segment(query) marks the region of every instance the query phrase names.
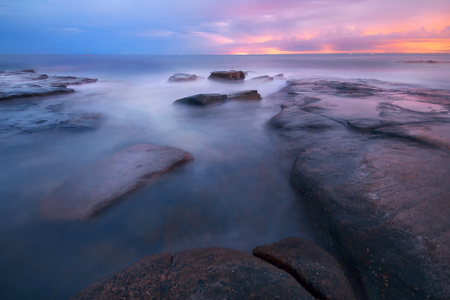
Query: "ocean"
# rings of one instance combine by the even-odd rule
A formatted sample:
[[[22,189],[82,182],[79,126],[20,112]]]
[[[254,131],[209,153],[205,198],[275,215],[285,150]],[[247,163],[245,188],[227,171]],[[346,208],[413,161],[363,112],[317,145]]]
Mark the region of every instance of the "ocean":
[[[73,132],[55,130],[24,134],[0,135],[0,299],[67,299],[87,285],[110,273],[121,269],[147,255],[162,252],[174,253],[192,248],[214,246],[231,248],[249,252],[256,246],[277,241],[290,236],[304,237],[321,243],[308,220],[307,214],[289,184],[289,177],[293,158],[279,150],[266,125],[269,119],[280,111],[280,103],[264,98],[282,88],[288,78],[310,78],[371,79],[415,85],[433,89],[448,89],[450,76],[450,54],[341,54],[335,55],[173,56],[59,55],[0,55],[0,70],[34,69],[38,74],[65,75],[98,78],[98,83],[72,86],[77,92],[71,94],[2,101],[0,105],[0,122],[25,122],[41,109],[62,104],[67,111],[93,113],[105,117],[97,130]],[[56,187],[79,171],[122,149],[138,143],[145,143],[178,147],[193,154],[195,161],[169,173],[153,183],[137,191],[89,221],[50,221],[42,217],[40,210],[42,199]],[[231,101],[219,106],[196,108],[173,106],[173,100],[200,93],[228,93],[257,89],[264,100],[255,102]],[[266,75],[284,74],[284,78],[266,82],[246,80],[242,83],[230,84],[206,80],[211,71],[231,69],[247,71],[249,78]],[[170,83],[167,78],[178,72],[195,74],[204,78],[194,82]]]

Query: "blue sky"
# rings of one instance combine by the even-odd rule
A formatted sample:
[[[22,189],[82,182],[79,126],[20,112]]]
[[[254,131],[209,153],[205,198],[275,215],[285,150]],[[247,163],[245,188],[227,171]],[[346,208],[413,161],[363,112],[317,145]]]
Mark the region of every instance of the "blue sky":
[[[212,1],[200,0],[181,1],[169,0],[162,1],[138,0],[80,0],[76,1],[58,0],[0,0],[0,53],[5,54],[221,54],[245,54],[370,52],[450,52],[450,0],[282,0],[216,0]]]

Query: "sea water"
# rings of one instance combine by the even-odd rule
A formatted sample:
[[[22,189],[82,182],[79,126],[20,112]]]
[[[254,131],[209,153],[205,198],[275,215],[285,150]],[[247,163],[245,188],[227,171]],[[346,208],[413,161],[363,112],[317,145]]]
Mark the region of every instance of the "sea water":
[[[280,111],[280,103],[267,99],[260,101],[231,101],[219,106],[196,108],[172,105],[176,99],[200,93],[229,93],[256,88],[264,98],[285,86],[286,78],[267,82],[246,80],[242,83],[230,84],[205,80],[211,71],[236,69],[248,72],[248,78],[283,73],[285,78],[331,77],[338,78],[366,78],[417,85],[436,89],[449,87],[450,71],[450,55],[408,54],[354,54],[346,55],[220,56],[10,55],[0,56],[0,70],[34,69],[38,74],[80,76],[100,79],[97,83],[71,87],[77,91],[73,94],[29,99],[19,99],[0,102],[0,120],[15,114],[14,105],[33,103],[44,106],[63,103],[68,110],[102,114],[105,118],[100,128],[85,132],[50,131],[4,137],[0,142],[0,299],[61,299],[68,298],[87,285],[110,273],[118,270],[149,254],[164,252],[174,253],[192,248],[215,246],[232,248],[248,252],[256,246],[277,241],[290,236],[306,237],[320,243],[297,196],[289,185],[289,175],[293,160],[281,152],[266,125],[268,120]],[[95,164],[110,155],[138,142],[177,147],[193,153],[194,161],[174,170],[157,181],[137,191],[89,221],[48,221],[40,215],[41,200],[51,191],[78,171]],[[188,83],[170,83],[167,79],[176,72],[192,73],[205,78]],[[17,118],[31,118],[33,111],[24,110]],[[431,60],[444,63],[407,63],[407,61],[426,61]]]

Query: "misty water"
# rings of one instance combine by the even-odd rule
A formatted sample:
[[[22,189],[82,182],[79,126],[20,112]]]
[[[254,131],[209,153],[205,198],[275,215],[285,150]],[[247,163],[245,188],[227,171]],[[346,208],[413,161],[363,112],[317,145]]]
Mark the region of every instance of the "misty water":
[[[97,83],[71,87],[77,91],[73,94],[27,99],[19,99],[0,102],[0,122],[7,116],[21,122],[32,116],[34,110],[20,110],[15,107],[30,105],[44,108],[53,105],[63,105],[67,111],[97,113],[105,116],[101,127],[93,131],[73,132],[56,130],[25,134],[1,135],[0,148],[0,299],[61,299],[68,298],[87,285],[110,273],[121,269],[146,255],[162,252],[177,252],[196,247],[216,246],[232,248],[249,252],[256,246],[277,241],[290,236],[299,236],[318,241],[298,198],[289,185],[289,175],[293,157],[283,157],[266,126],[267,121],[280,111],[280,103],[274,100],[250,101],[230,101],[222,105],[202,108],[173,105],[173,100],[200,93],[229,93],[256,88],[264,98],[285,86],[286,79],[264,82],[247,80],[236,84],[222,83],[201,79],[195,82],[170,83],[166,80],[176,72],[192,73],[206,78],[211,71],[234,69],[248,71],[248,78],[283,73],[285,77],[298,78],[320,77],[365,78],[419,85],[430,88],[448,88],[450,63],[405,63],[399,61],[450,61],[449,55],[386,55],[345,55],[229,56],[78,56],[60,55],[0,56],[0,70],[34,69],[38,74],[83,76],[100,79]],[[51,191],[78,171],[91,165],[118,151],[140,142],[177,147],[192,153],[196,160],[170,172],[155,182],[137,191],[89,221],[49,221],[41,216],[41,202]]]

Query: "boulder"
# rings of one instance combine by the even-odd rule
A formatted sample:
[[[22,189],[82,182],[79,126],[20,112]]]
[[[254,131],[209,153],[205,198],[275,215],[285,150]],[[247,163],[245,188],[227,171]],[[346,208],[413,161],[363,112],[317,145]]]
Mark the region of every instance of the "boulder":
[[[74,92],[74,90],[66,87],[69,85],[76,85],[96,82],[97,79],[79,77],[65,76],[49,76],[45,74],[37,74],[32,70],[25,70],[21,71],[12,72],[6,71],[0,71],[0,83],[2,88],[0,91],[0,100],[6,100],[10,99],[43,96],[70,93]]]
[[[199,94],[179,99],[174,102],[174,104],[185,104],[195,106],[206,106],[225,102],[227,98],[227,95],[226,95],[215,93],[211,94]]]
[[[231,94],[230,93],[227,97],[227,100],[261,100],[262,98],[260,94],[259,94],[257,90],[246,90],[248,91],[243,91]]]
[[[198,79],[198,78],[195,74],[179,73],[175,73],[175,74],[171,76],[168,80],[170,82],[183,82],[194,81]]]
[[[180,149],[176,148],[144,144],[139,144],[130,147],[113,155],[99,163],[82,170],[64,182],[43,199],[41,206],[41,213],[46,219],[79,220],[88,220],[126,195],[146,184],[150,183],[175,166],[193,159],[191,154]]]
[[[160,254],[147,257],[121,272],[108,276],[100,281],[89,286],[76,295],[73,299],[227,299],[314,299],[294,278],[284,271],[249,254],[234,250],[219,248],[203,248],[182,252],[174,255],[166,254]]]
[[[256,247],[253,251],[254,255],[272,264],[281,268],[290,274],[308,291],[317,299],[340,299],[344,300],[351,299],[356,299],[350,284],[344,272],[339,264],[333,256],[325,250],[313,243],[305,239],[291,237],[272,244]]]
[[[244,72],[240,71],[231,70],[229,71],[217,71],[211,72],[210,77],[209,75],[208,79],[212,80],[216,80],[235,81],[240,81],[244,80],[246,76]]]

